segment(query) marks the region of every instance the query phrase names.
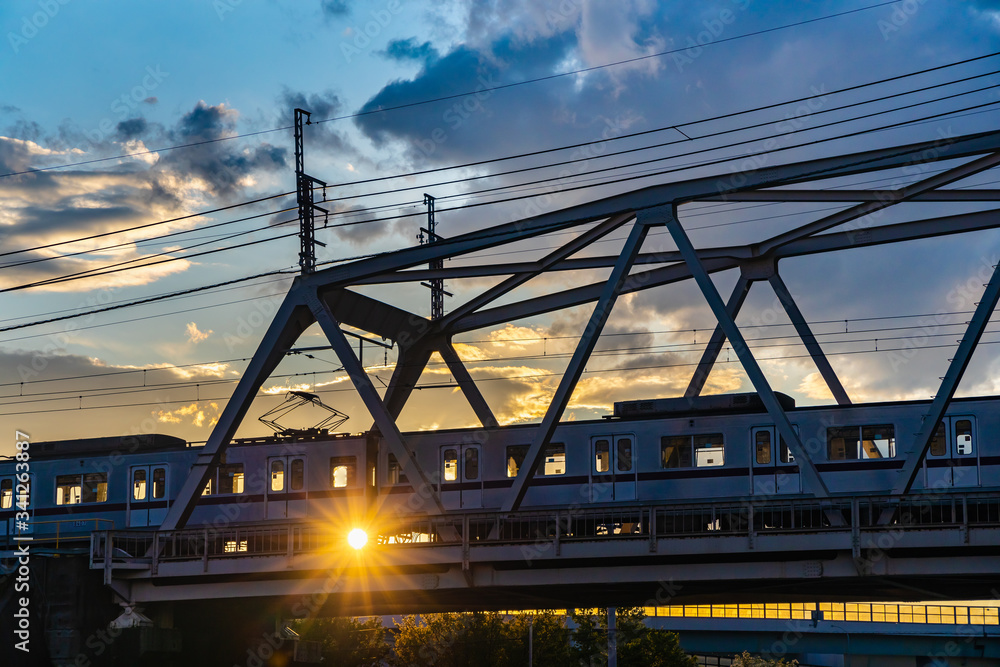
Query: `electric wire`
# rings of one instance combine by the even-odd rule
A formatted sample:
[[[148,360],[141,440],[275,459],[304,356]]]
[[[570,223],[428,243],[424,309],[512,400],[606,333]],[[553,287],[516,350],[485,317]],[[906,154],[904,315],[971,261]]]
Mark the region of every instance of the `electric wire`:
[[[383,113],[474,95],[489,91],[501,90],[565,77],[669,55],[686,50],[680,48],[575,70],[460,93],[399,105],[358,112],[310,122],[310,124],[319,124]],[[115,160],[122,159],[250,137],[291,129],[295,126],[280,127],[178,145],[83,161],[1,174],[0,178]],[[887,0],[887,1],[823,16],[716,40],[705,45],[720,44],[822,21],[828,20],[893,4],[900,0]]]

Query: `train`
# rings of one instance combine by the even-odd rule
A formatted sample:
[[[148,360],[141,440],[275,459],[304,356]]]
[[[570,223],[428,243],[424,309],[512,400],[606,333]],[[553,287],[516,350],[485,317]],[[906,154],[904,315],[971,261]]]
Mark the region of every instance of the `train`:
[[[682,503],[806,496],[798,465],[756,393],[617,402],[606,418],[559,423],[523,500],[521,509]],[[93,529],[156,529],[183,485],[200,447],[166,434],[141,435],[30,443],[28,466],[12,457],[0,462],[0,540],[9,546],[14,536],[28,531],[37,539],[84,539]],[[220,522],[317,521],[342,513],[345,507],[389,510],[400,516],[427,510],[413,501],[414,487],[378,432],[332,433],[313,431],[231,441],[186,525],[192,528]],[[777,396],[832,496],[888,494],[904,462],[896,437],[906,444],[918,432],[930,402],[906,401],[834,406],[797,407],[791,396]],[[449,512],[487,512],[502,507],[538,427],[530,424],[486,429],[456,429],[403,433],[405,441]],[[953,399],[936,431],[913,489],[988,491],[1000,486],[1000,396]],[[28,527],[18,520],[17,511],[28,511]]]

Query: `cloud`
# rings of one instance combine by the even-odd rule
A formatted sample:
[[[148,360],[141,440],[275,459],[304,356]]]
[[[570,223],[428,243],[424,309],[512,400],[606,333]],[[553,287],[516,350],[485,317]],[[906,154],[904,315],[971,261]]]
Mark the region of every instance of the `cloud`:
[[[217,423],[220,412],[219,405],[213,401],[205,404],[193,403],[173,410],[156,410],[155,415],[157,420],[162,423],[180,424],[186,422],[198,428],[210,427]]]
[[[212,330],[205,332],[200,331],[196,323],[194,322],[189,322],[186,326],[186,332],[189,342],[196,344],[208,339],[213,332]]]
[[[397,39],[390,41],[385,49],[379,53],[386,56],[391,59],[399,61],[405,61],[410,60],[424,62],[428,62],[438,57],[438,52],[428,40],[418,45],[417,39],[413,37],[406,39]]]
[[[350,13],[350,6],[347,0],[321,0],[320,5],[321,11],[325,19],[331,19],[346,16]]]
[[[287,168],[288,149],[264,142],[256,146],[242,146],[239,142],[226,140],[236,136],[236,123],[240,113],[224,104],[210,105],[200,100],[193,109],[182,117],[175,128],[168,132],[168,139],[175,144],[199,144],[180,151],[172,151],[160,162],[164,169],[186,174],[210,194],[231,199],[244,188],[252,185],[256,172],[270,173]]]

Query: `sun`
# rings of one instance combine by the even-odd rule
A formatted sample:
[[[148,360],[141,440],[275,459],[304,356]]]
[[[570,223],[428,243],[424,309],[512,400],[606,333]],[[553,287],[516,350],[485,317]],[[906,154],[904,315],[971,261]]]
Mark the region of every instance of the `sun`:
[[[348,533],[347,540],[351,547],[357,550],[361,549],[367,544],[368,537],[365,531],[359,528],[355,528]]]

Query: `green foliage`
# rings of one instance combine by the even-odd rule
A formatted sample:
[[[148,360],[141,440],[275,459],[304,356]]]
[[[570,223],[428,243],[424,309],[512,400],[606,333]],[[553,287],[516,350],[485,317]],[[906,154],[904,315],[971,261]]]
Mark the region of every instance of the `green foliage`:
[[[521,667],[528,665],[530,631],[534,667],[607,667],[607,610],[581,610],[572,616],[578,628],[573,633],[566,627],[565,618],[549,612],[508,616],[489,612],[432,614],[405,617],[398,625],[394,652],[387,641],[387,632],[378,618],[363,621],[349,618],[315,619],[299,622],[295,628],[303,639],[322,642],[324,663],[341,667],[373,667],[384,662],[400,667]],[[642,608],[618,608],[616,615],[618,664],[624,667],[691,667],[697,663],[681,650],[675,633],[646,628]],[[755,667],[782,663],[747,662],[738,664]]]
[[[402,666],[473,667],[520,667],[527,663],[529,626],[533,625],[535,664],[550,667],[569,667],[568,632],[560,618],[550,613],[533,615],[518,615],[510,619],[499,613],[477,613],[467,614],[432,614],[421,617],[406,617],[400,625],[396,643],[394,664]]]
[[[389,657],[391,650],[386,641],[386,631],[378,617],[365,620],[350,618],[315,618],[297,623],[294,629],[298,632],[303,640],[318,641],[322,643],[322,655],[325,663],[343,667],[376,667]]]
[[[744,651],[741,655],[734,656],[731,667],[794,667],[798,665],[798,661],[794,660],[787,662],[783,659],[775,660],[752,656],[749,652]]]
[[[694,658],[686,655],[680,648],[677,635],[668,631],[648,629],[644,623],[645,614],[641,608],[617,608],[616,613],[616,630],[618,653],[618,663],[624,667],[691,667],[697,664]],[[605,667],[607,663],[607,610],[584,610],[573,614],[573,619],[578,627],[574,635],[573,658],[577,664],[592,667]]]

